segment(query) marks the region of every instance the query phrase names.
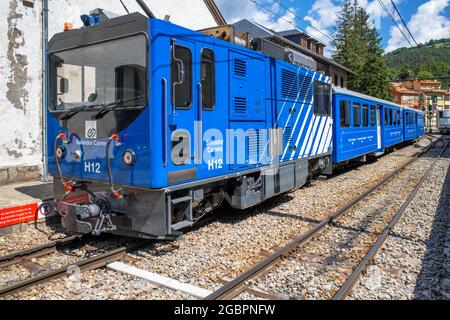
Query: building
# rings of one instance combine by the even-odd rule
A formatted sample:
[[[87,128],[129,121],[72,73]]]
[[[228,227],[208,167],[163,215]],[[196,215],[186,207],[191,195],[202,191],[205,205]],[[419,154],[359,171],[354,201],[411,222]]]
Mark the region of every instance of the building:
[[[63,31],[64,22],[70,22],[77,28],[83,26],[79,16],[99,7],[116,15],[123,15],[127,13],[120,1],[102,0],[93,1],[77,0],[1,0],[0,5],[0,62],[0,105],[2,124],[0,128],[0,184],[23,180],[37,179],[45,173],[45,138],[43,134],[45,123],[43,100],[43,63],[45,55],[45,35],[47,30],[43,12],[44,4],[48,4],[48,35],[50,39],[55,33]],[[154,1],[145,1],[156,17],[163,19],[168,16],[171,22],[196,30],[226,24],[224,19],[213,0],[198,0],[180,1],[176,0]],[[130,12],[143,12],[135,0],[122,0]]]
[[[391,94],[394,98],[394,102],[401,105],[417,109],[420,109],[419,105],[420,93],[417,91],[403,87],[402,83],[393,83],[392,86],[391,90]]]
[[[412,80],[402,83],[403,87],[409,89],[417,91],[420,93],[419,102],[419,108],[423,110],[427,109],[430,106],[435,106],[441,109],[450,109],[450,90],[446,90],[442,89],[442,84],[440,81],[432,80]]]
[[[410,80],[405,82],[392,84],[391,93],[395,102],[405,106],[413,107],[422,110],[426,112],[426,120],[427,126],[435,126],[436,113],[436,109],[450,109],[450,90],[446,90],[442,89],[442,83],[435,80]]]
[[[354,72],[334,61],[324,56],[324,50],[326,45],[308,35],[308,34],[296,29],[285,31],[276,32],[257,23],[245,19],[232,24],[237,32],[248,32],[251,38],[262,38],[288,48],[296,50],[314,59],[317,64],[317,70],[323,72],[333,79],[334,85],[346,88],[348,79],[351,74],[354,74]]]

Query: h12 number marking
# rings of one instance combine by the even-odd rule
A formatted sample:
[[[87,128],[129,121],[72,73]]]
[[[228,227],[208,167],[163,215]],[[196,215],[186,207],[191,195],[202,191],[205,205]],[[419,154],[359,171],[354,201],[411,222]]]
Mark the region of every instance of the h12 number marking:
[[[96,162],[84,162],[84,171],[87,173],[91,173],[100,174],[101,172],[100,167],[101,169],[100,163]]]

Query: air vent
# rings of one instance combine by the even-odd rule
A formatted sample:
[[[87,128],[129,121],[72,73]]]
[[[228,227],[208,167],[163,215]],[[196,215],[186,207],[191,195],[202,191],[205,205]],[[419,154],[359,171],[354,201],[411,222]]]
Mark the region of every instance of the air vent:
[[[292,127],[288,126],[286,128],[285,126],[284,134],[284,138],[285,144],[290,144],[292,139]]]
[[[243,97],[235,97],[234,100],[234,112],[239,114],[243,114],[247,113],[247,98]]]
[[[247,163],[250,164],[257,164],[258,162],[258,130],[257,130],[250,133],[246,136],[246,147],[245,145]]]
[[[283,69],[281,77],[282,95],[285,98],[290,98],[295,99],[297,98],[298,90],[299,85],[298,82],[297,74],[293,72]]]
[[[298,101],[310,101],[312,97],[312,79],[309,77],[304,76],[300,75],[299,78],[299,84],[300,82],[299,90],[300,92]]]
[[[247,73],[246,74],[247,68],[246,61],[239,59],[234,59],[234,73],[236,76],[245,77],[246,77]]]

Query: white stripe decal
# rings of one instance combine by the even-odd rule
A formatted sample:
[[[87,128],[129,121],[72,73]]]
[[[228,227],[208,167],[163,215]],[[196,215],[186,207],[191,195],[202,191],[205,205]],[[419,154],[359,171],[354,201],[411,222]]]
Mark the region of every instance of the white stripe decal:
[[[328,150],[327,144],[328,142],[328,138],[330,134],[332,127],[333,126],[328,125],[328,127],[326,129],[326,135],[324,136],[323,145],[321,146],[320,153],[326,153]]]
[[[300,108],[294,125],[291,131],[291,143],[294,136],[295,131],[302,112],[303,106],[305,105],[306,101],[306,97],[303,98],[302,104]],[[305,75],[301,85],[298,90],[297,98],[293,106],[293,108],[295,108],[298,101],[298,98],[300,94],[300,88],[303,87],[306,79],[309,78],[308,74],[308,70],[306,74],[307,75]],[[287,143],[283,153],[282,159],[284,159],[288,150],[290,146]],[[283,135],[285,131],[288,123],[291,117],[292,113],[290,113],[285,126],[283,130]],[[315,76],[316,72],[314,72],[312,79]],[[308,89],[307,93],[308,95],[309,91]],[[311,87],[312,85],[312,81],[311,82]]]
[[[331,127],[330,125],[329,132],[326,143],[325,144],[324,153],[327,152],[328,152],[329,146],[330,148],[332,142],[333,132],[332,126]]]
[[[315,119],[314,123],[313,128],[311,131],[310,137],[308,140],[308,142],[305,150],[304,151],[303,156],[309,156],[308,152],[309,152],[310,149],[314,139],[315,135],[315,134],[317,131],[319,123],[321,118],[319,117],[315,117]]]
[[[324,137],[324,129],[328,123],[329,118],[327,117],[324,119],[326,120],[321,123],[318,135],[316,136],[316,140],[314,145],[312,149],[312,154],[317,155],[319,146],[322,146]]]
[[[299,156],[302,156],[306,147],[306,145],[308,141],[309,137],[311,133],[312,128],[315,121],[315,117],[314,113],[312,113],[312,117],[309,119],[308,128],[305,135],[305,139],[302,142],[302,146],[300,151]],[[311,107],[312,109],[312,106]]]
[[[317,124],[317,129],[312,139],[311,143],[311,147],[307,149],[307,153],[312,156],[316,154],[314,152],[315,146],[319,141],[319,137],[322,131],[324,122],[325,122],[323,117],[321,115],[319,118],[318,126]]]
[[[307,110],[304,118],[303,119],[301,128],[295,144],[297,147],[298,152],[299,150],[299,148],[298,148],[300,140],[302,136],[307,122],[311,122],[310,119],[309,119],[312,108],[311,104],[310,106],[307,107]],[[291,154],[290,160],[293,160],[296,152],[294,149]]]

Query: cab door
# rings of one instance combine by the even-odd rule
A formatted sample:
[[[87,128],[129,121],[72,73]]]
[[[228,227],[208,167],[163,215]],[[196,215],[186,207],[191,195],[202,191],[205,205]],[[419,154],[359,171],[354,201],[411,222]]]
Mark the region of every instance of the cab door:
[[[196,86],[198,82],[198,72],[196,66],[198,63],[198,55],[195,43],[180,39],[172,38],[171,43],[170,56],[171,54],[168,106],[168,122],[166,127],[168,138],[167,144],[168,157],[167,161],[168,179],[168,184],[174,184],[195,179],[197,176],[197,171],[195,165],[195,159],[198,152],[195,145],[198,119],[199,115],[197,114],[198,94]]]

